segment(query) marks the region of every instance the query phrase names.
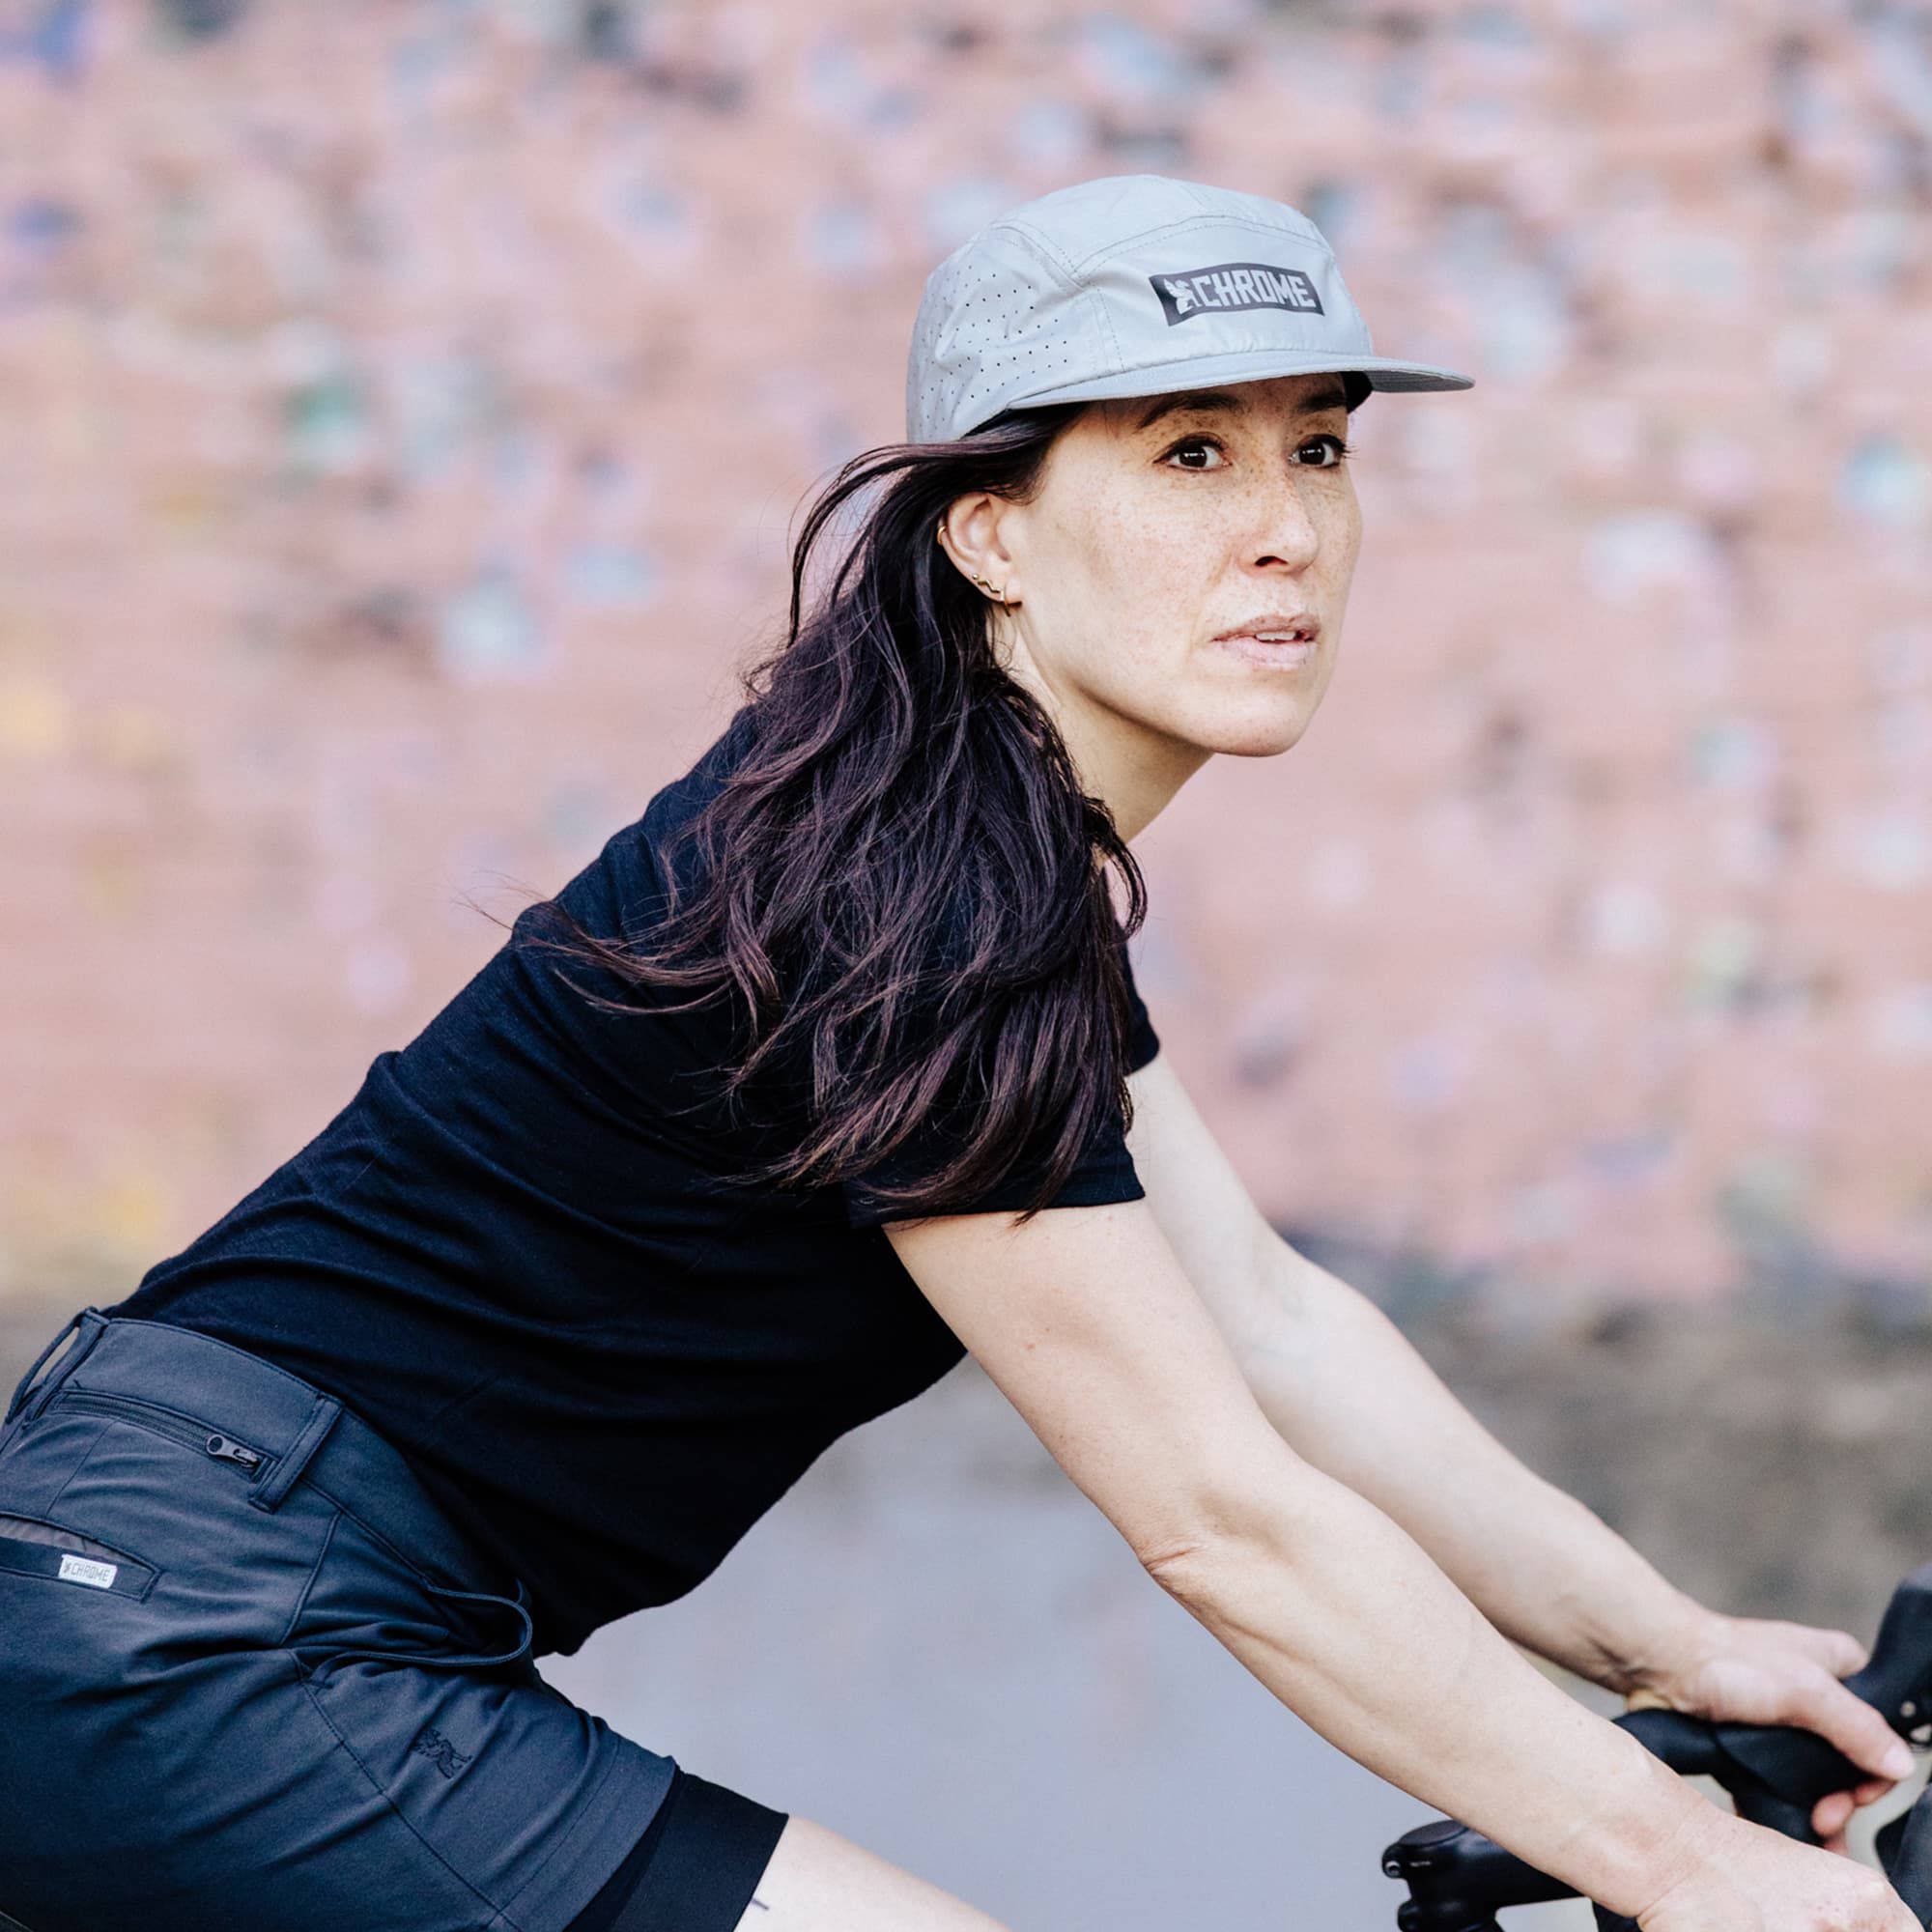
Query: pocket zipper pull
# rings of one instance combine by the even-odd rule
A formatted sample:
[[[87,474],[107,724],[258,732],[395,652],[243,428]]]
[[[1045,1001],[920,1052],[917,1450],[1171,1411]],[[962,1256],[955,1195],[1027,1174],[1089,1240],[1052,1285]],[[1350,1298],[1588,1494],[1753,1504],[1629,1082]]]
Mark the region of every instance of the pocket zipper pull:
[[[264,1460],[259,1453],[230,1439],[218,1433],[208,1436],[205,1446],[208,1454],[216,1458],[232,1461],[251,1468],[256,1466]]]

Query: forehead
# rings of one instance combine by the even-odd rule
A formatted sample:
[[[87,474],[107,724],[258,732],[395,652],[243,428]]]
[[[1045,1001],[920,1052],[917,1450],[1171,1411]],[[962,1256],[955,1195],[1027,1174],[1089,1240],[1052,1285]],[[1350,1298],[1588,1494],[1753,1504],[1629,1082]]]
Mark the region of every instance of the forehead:
[[[1330,372],[1317,372],[1183,390],[1151,397],[1113,399],[1095,406],[1095,413],[1116,433],[1134,434],[1179,418],[1212,414],[1270,420],[1293,420],[1332,410],[1346,412],[1348,399],[1341,376]]]

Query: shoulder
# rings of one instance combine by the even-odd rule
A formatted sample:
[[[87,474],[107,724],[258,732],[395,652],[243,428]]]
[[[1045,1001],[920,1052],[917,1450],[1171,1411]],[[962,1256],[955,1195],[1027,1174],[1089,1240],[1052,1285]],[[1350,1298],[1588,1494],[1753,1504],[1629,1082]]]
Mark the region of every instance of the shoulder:
[[[636,818],[608,835],[597,855],[556,893],[555,901],[571,912],[590,911],[602,916],[620,906],[629,919],[647,918],[658,909],[667,874],[674,864],[682,886],[695,875],[696,856],[688,838],[697,817],[720,794],[754,742],[754,728],[750,705],[742,706],[686,771],[663,784]]]
[[[755,716],[750,703],[741,706],[687,771],[662,787],[651,799],[640,818],[625,831],[644,834],[659,839],[692,820],[720,795],[755,744]]]
[[[608,958],[590,959],[579,951],[585,937],[602,946],[642,939],[665,921],[675,895],[682,900],[701,877],[701,844],[690,836],[700,813],[721,792],[753,740],[749,704],[738,710],[685,771],[667,781],[652,795],[639,816],[607,835],[599,850],[548,896],[536,899],[518,913],[502,953],[532,986],[554,995],[559,943],[571,955],[566,971],[600,996],[638,1004],[637,988]]]

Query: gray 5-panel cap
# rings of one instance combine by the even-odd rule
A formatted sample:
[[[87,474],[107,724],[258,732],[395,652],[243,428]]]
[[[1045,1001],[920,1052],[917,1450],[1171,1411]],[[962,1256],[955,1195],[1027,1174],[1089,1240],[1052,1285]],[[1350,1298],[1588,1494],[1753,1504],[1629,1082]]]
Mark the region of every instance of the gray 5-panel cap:
[[[1063,402],[1161,394],[1181,388],[1322,371],[1360,371],[1375,390],[1450,390],[1473,387],[1473,378],[1446,369],[1378,355],[1324,237],[1300,211],[1262,196],[1154,175],[1095,178],[1047,194],[1006,213],[971,237],[929,274],[914,327],[907,373],[908,436],[915,442],[955,440],[1009,409]]]

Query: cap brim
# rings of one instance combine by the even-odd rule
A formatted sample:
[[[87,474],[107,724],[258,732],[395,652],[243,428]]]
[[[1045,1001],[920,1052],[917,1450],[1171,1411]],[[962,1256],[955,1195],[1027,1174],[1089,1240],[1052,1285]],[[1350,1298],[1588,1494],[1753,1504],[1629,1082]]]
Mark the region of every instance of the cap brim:
[[[1286,351],[1196,355],[1049,388],[1006,402],[1003,409],[1024,409],[1065,402],[1132,398],[1204,387],[1212,383],[1246,382],[1292,375],[1355,371],[1367,376],[1372,389],[1407,392],[1463,390],[1474,386],[1474,378],[1447,369],[1376,355],[1338,355],[1332,351]]]

